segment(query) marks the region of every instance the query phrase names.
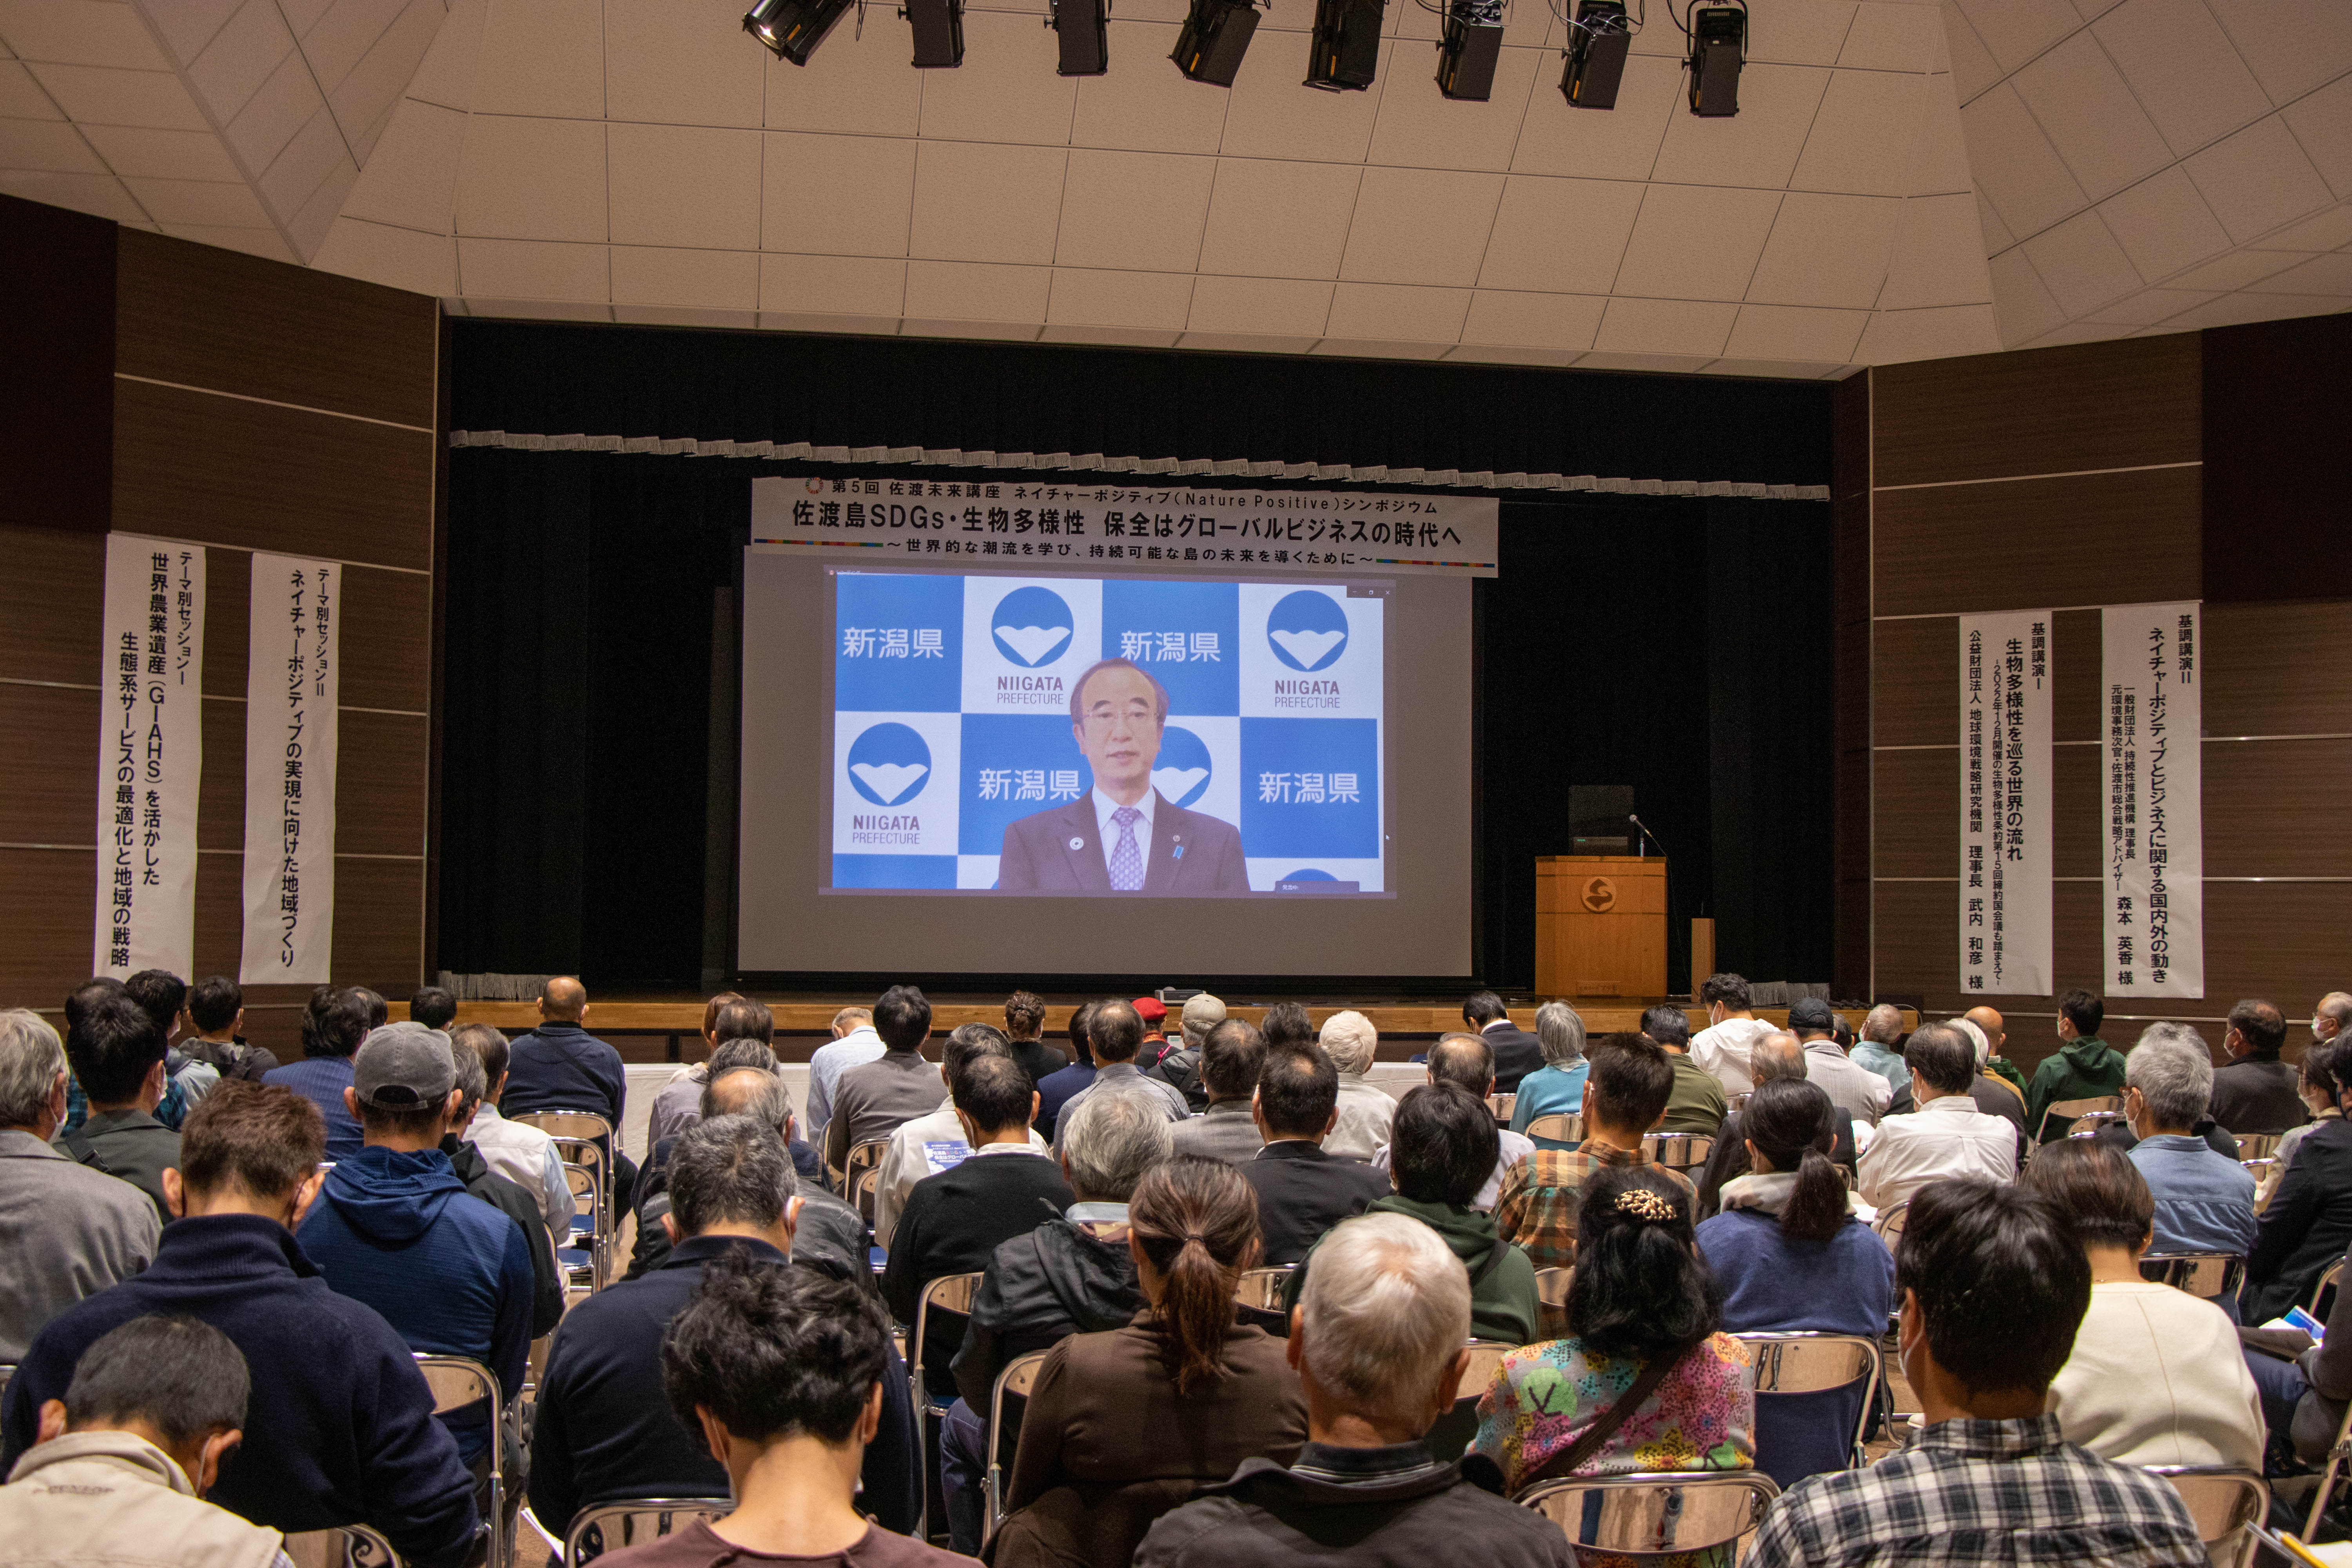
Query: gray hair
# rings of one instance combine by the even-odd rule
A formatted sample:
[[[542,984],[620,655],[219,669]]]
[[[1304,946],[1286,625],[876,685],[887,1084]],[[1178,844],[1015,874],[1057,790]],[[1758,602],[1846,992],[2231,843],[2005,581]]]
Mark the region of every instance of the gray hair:
[[[468,1048],[452,1048],[451,1055],[455,1070],[454,1086],[462,1094],[462,1114],[470,1116],[487,1096],[488,1084],[485,1067],[478,1051]]]
[[[1956,1016],[1945,1021],[1948,1026],[1958,1030],[1971,1041],[1974,1050],[1976,1065],[1981,1070],[1990,1058],[1990,1042],[1989,1037],[1979,1025],[1964,1016]]]
[[[2126,1058],[2126,1087],[2139,1089],[2158,1129],[2188,1129],[2204,1115],[2210,1100],[2214,1074],[2209,1044],[2198,1031],[2186,1024],[2164,1022],[2148,1026]]]
[[[719,1043],[705,1064],[705,1081],[736,1068],[757,1068],[772,1073],[778,1069],[777,1058],[769,1044],[751,1037],[736,1037]]]
[[[749,1115],[723,1115],[705,1120],[678,1136],[669,1165],[671,1211],[682,1237],[698,1235],[714,1224],[728,1223],[768,1228],[777,1225],[798,1188],[795,1170],[787,1147],[776,1129]]]
[[[1861,1032],[1863,1039],[1885,1046],[1891,1046],[1903,1035],[1903,1016],[1901,1009],[1891,1004],[1883,1003],[1873,1006],[1865,1016]]]
[[[58,1080],[68,1068],[63,1048],[55,1028],[33,1011],[19,1008],[0,1011],[0,1127],[24,1127],[37,1124],[47,1110]]]
[[[794,1111],[789,1091],[781,1077],[772,1070],[752,1067],[732,1067],[714,1070],[698,1102],[701,1119],[708,1121],[731,1115],[751,1116],[782,1134]],[[739,1089],[720,1093],[720,1084],[727,1079],[743,1074],[758,1074],[757,1081],[748,1093]]]
[[[1543,1057],[1548,1066],[1572,1067],[1582,1059],[1587,1030],[1579,1014],[1567,1003],[1555,1001],[1543,1004],[1538,1010],[1536,1017],[1537,1030]]]
[[[1368,1016],[1355,1010],[1347,1010],[1333,1015],[1323,1024],[1318,1041],[1339,1072],[1360,1075],[1369,1069],[1375,1058],[1378,1041],[1377,1031]]]
[[[1444,1367],[1470,1337],[1472,1293],[1465,1267],[1433,1228],[1403,1214],[1378,1214],[1342,1220],[1318,1247],[1302,1294],[1305,1366],[1318,1388],[1351,1413],[1418,1430]]]
[[[1158,1101],[1138,1093],[1092,1092],[1073,1109],[1062,1142],[1072,1189],[1080,1199],[1126,1203],[1146,1171],[1173,1156],[1172,1129]]]

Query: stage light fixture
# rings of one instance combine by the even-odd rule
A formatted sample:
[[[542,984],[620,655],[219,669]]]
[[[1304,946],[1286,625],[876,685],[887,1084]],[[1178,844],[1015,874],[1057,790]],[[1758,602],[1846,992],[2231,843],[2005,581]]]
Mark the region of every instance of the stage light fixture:
[[[1582,0],[1572,26],[1560,89],[1570,106],[1604,110],[1614,109],[1633,29],[1624,5],[1618,0]]]
[[[1745,5],[1694,6],[1689,26],[1690,47],[1688,65],[1690,110],[1696,116],[1726,117],[1738,113],[1737,91],[1744,52],[1747,16]]]
[[[913,46],[912,66],[919,68],[949,68],[960,67],[963,54],[962,0],[903,0],[899,15],[910,22]]]
[[[757,0],[743,19],[744,29],[780,57],[798,66],[805,66],[809,57],[851,5],[854,0]]]
[[[1444,96],[1454,100],[1488,101],[1504,34],[1501,0],[1449,0],[1444,18],[1436,80]]]
[[[1260,18],[1253,0],[1193,0],[1171,58],[1186,78],[1228,88],[1232,85]]]
[[[1064,76],[1100,76],[1108,71],[1108,46],[1107,36],[1108,0],[1049,0],[1048,26],[1058,34],[1057,74]]]
[[[1318,0],[1311,40],[1308,70],[1303,85],[1333,91],[1363,90],[1375,80],[1385,0]]]

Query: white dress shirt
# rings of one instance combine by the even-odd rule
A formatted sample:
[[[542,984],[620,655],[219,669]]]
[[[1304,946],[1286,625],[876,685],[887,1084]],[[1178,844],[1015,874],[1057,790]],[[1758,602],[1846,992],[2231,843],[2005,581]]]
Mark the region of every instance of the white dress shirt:
[[[1728,1018],[1693,1036],[1687,1053],[1694,1062],[1716,1079],[1727,1096],[1750,1093],[1755,1087],[1749,1062],[1754,1045],[1765,1035],[1773,1032],[1773,1026],[1759,1019]]]
[[[1097,787],[1091,795],[1097,816],[1101,852],[1107,868],[1118,841],[1118,827],[1112,817],[1122,806]],[[1131,807],[1142,816],[1134,829],[1141,864],[1148,869],[1150,863],[1157,795],[1156,788],[1147,788],[1142,797]]]
[[[1851,1059],[1834,1040],[1823,1037],[1804,1042],[1807,1079],[1821,1087],[1837,1107],[1848,1112],[1856,1121],[1876,1126],[1892,1100],[1894,1087],[1883,1076]]]
[[[1910,1196],[1930,1182],[1954,1177],[1971,1177],[2006,1184],[2015,1177],[2016,1128],[2004,1118],[1978,1110],[1968,1092],[1937,1096],[1915,1113],[1885,1117],[1858,1163],[1859,1187],[1865,1201],[1882,1210]]]
[[[857,1066],[877,1060],[887,1049],[870,1024],[865,1024],[812,1053],[809,1085],[806,1096],[805,1139],[821,1150],[831,1113],[834,1091],[842,1074]]]
[[[577,1207],[562,1170],[562,1161],[551,1136],[538,1128],[504,1120],[496,1105],[484,1101],[478,1108],[463,1137],[474,1145],[493,1172],[519,1184],[537,1199],[551,1233],[559,1238],[570,1235]]]
[[[969,1157],[971,1152],[952,1104],[943,1102],[937,1110],[900,1125],[893,1133],[881,1163],[876,1193],[875,1242],[887,1250],[899,1214],[917,1183]],[[1032,1129],[1029,1133],[1029,1149],[1035,1153],[1050,1153],[1048,1143]],[[1015,1145],[989,1145],[990,1149],[1017,1150]],[[930,1145],[952,1146],[934,1151]]]

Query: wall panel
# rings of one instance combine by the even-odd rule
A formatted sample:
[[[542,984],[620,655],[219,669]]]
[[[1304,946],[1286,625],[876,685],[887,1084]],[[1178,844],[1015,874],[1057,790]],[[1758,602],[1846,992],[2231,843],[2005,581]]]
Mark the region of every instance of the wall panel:
[[[2199,461],[2201,363],[2197,334],[2169,334],[2145,339],[1904,364],[1874,370],[1874,481],[1879,488],[1927,484]]]
[[[100,728],[100,692],[90,689],[0,682],[0,736],[5,736],[10,754],[8,764],[0,770],[0,842],[87,847],[94,858],[97,841],[96,795]]]
[[[0,524],[0,679],[83,685],[95,683],[102,633],[102,589],[106,543],[104,534]]]
[[[2200,569],[2200,486],[2195,467],[1879,492],[1875,506],[1876,606],[1880,616],[2131,603],[2198,597]]]

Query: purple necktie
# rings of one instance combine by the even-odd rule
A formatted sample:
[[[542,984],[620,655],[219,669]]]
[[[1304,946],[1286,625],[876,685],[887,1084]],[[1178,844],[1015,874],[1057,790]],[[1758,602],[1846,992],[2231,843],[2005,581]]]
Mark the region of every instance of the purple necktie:
[[[1113,812],[1111,820],[1118,826],[1118,837],[1108,861],[1110,885],[1113,891],[1140,891],[1143,886],[1144,873],[1141,856],[1135,832],[1135,825],[1142,819],[1142,813],[1133,806],[1120,806]]]

